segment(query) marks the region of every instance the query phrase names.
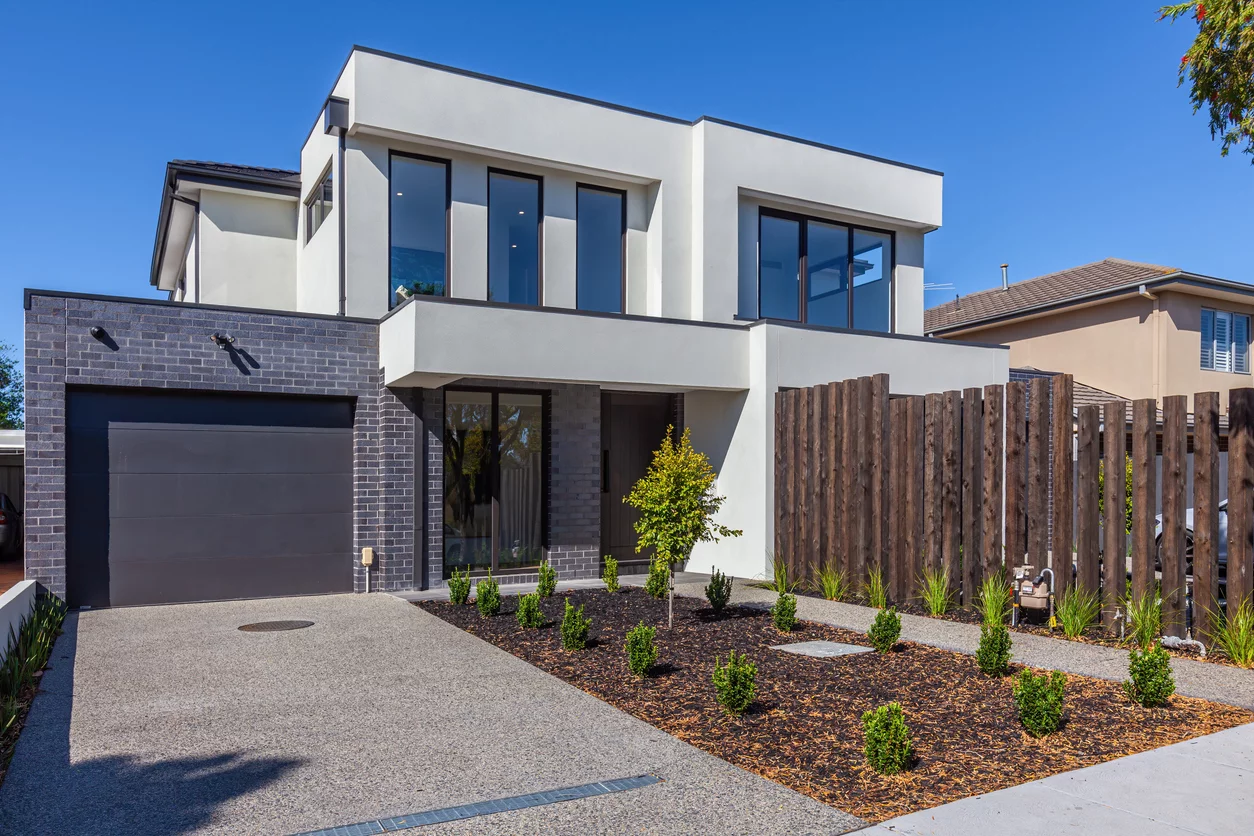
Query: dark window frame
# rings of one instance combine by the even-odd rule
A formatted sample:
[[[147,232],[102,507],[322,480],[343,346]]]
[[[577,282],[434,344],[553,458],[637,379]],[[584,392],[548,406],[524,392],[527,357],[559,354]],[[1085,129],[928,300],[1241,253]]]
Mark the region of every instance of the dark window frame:
[[[799,226],[798,292],[798,318],[794,320],[781,320],[808,324],[808,228],[811,221],[831,226],[845,227],[847,231],[847,261],[846,268],[849,279],[846,326],[818,326],[833,328],[837,330],[859,330],[854,327],[854,307],[855,289],[852,266],[856,256],[854,249],[854,235],[856,231],[888,236],[892,252],[888,275],[889,291],[889,334],[896,334],[896,270],[898,257],[896,231],[767,207],[759,205],[757,234],[758,248],[755,266],[757,277],[757,319],[768,318],[762,316],[761,241],[761,221],[764,216],[797,222]]]
[[[543,469],[541,499],[541,546],[546,560],[550,549],[550,506],[552,471],[551,442],[551,390],[535,388],[503,387],[450,384],[442,388],[441,427],[441,447],[447,431],[447,393],[454,392],[490,394],[491,398],[490,462],[491,530],[491,575],[534,574],[539,564],[503,569],[499,569],[500,529],[499,525],[500,481],[500,465],[499,398],[501,394],[541,395],[541,436],[544,447],[541,457]],[[451,574],[445,564],[445,538],[441,530],[441,578],[446,581]],[[441,452],[441,518],[443,515],[446,476]],[[469,568],[471,577],[486,577],[489,570]]]
[[[334,160],[330,159],[320,173],[314,187],[306,197],[303,203],[304,210],[305,230],[304,244],[308,244],[329,216],[329,211],[325,213],[316,227],[312,224],[315,204],[329,202],[333,210],[335,206],[333,172]],[[331,195],[329,201],[326,196],[328,179],[332,179],[329,190]]]
[[[576,237],[575,260],[576,265],[575,288],[575,309],[580,311],[578,266],[579,262],[578,240],[579,208],[580,193],[583,189],[618,195],[621,199],[620,265],[620,310],[606,313],[626,314],[627,300],[627,249],[628,215],[627,208],[628,190],[576,181]]]
[[[389,149],[388,168],[388,267],[385,291],[387,295],[387,307],[389,311],[396,307],[395,292],[392,286],[391,261],[392,239],[392,198],[394,194],[392,187],[393,159],[398,157],[443,165],[445,170],[445,254],[444,297],[451,297],[451,224],[452,160],[411,152]]]
[[[491,302],[491,260],[492,224],[491,220],[492,192],[493,174],[537,181],[537,192],[537,305],[508,302],[502,304],[516,304],[526,307],[545,308],[544,231],[545,212],[544,207],[545,177],[541,175],[490,166],[487,169],[487,250],[485,255],[487,282],[487,297]]]

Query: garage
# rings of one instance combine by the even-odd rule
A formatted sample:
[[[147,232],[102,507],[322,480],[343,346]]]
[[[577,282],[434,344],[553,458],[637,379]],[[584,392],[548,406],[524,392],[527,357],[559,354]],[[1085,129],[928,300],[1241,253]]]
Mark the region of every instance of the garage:
[[[66,395],[66,590],[70,606],[101,607],[344,592],[352,591],[353,541],[353,401],[344,399],[128,391],[108,389],[68,389]]]

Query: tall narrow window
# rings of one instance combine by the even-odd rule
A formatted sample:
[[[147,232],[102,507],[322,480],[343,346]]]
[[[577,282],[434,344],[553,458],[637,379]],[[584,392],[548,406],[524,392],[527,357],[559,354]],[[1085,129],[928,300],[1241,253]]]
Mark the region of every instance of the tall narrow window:
[[[887,234],[855,229],[853,233],[853,256],[851,265],[854,291],[853,310],[853,328],[862,330],[886,332],[891,328],[891,304],[890,281],[892,262],[892,238]]]
[[[807,282],[806,322],[836,327],[848,327],[849,295],[848,268],[849,251],[848,228],[814,221],[807,221]]]
[[[801,227],[797,220],[761,214],[759,228],[759,317],[766,318],[796,320],[800,319],[799,302],[799,263],[801,251]]]
[[[320,179],[319,184],[310,193],[305,202],[306,226],[306,242],[310,241],[322,224],[326,220],[333,208],[333,180],[331,168],[329,164],[324,174]]]
[[[488,202],[488,297],[490,301],[527,305],[538,305],[540,301],[540,248],[541,192],[542,178],[490,170]]]
[[[448,184],[449,168],[448,162],[393,153],[390,159],[390,285],[389,306],[394,306],[412,295],[446,296],[447,287],[448,239],[447,219],[449,202]]]
[[[1249,374],[1250,317],[1244,314],[1202,309],[1201,314],[1201,369],[1244,374]]]
[[[446,391],[444,417],[444,497],[443,510],[444,532],[444,570],[446,578],[456,568],[487,569],[492,565],[492,430],[493,423],[492,398],[491,393]]]
[[[622,313],[623,309],[623,290],[625,271],[624,246],[626,231],[626,193],[622,191],[582,185],[577,188],[577,307],[582,310]]]

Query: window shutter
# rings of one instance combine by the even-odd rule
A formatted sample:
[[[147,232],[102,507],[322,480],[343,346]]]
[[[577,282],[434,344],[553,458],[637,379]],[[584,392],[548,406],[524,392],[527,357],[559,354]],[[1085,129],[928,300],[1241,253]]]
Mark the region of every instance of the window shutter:
[[[1227,312],[1214,312],[1214,368],[1218,371],[1231,371],[1231,314]]]
[[[1202,309],[1201,314],[1201,369],[1213,370],[1215,363],[1214,354],[1214,312],[1207,309]]]
[[[1249,374],[1248,354],[1249,350],[1250,323],[1249,316],[1233,314],[1233,371],[1242,374]]]

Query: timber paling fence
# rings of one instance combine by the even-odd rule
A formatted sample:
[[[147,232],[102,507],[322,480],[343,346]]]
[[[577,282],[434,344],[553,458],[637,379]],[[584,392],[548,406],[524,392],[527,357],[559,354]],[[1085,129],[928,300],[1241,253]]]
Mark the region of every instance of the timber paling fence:
[[[917,600],[924,570],[947,574],[955,602],[969,608],[984,577],[1026,563],[1038,570],[1069,554],[1075,572],[1055,570],[1055,594],[1064,595],[1071,584],[1101,595],[1101,621],[1113,630],[1115,609],[1122,606],[1129,571],[1133,598],[1154,593],[1156,579],[1156,455],[1159,425],[1155,399],[1132,400],[1129,432],[1126,400],[1074,407],[1071,375],[923,395],[891,397],[887,374],[777,392],[775,404],[775,559],[784,561],[791,580],[814,584],[822,567],[837,569],[860,591],[871,571],[880,570],[891,601]],[[1193,632],[1207,638],[1219,603],[1219,394],[1207,391],[1194,396],[1192,443],[1194,470],[1192,497],[1187,496],[1188,415],[1186,395],[1164,397],[1161,424],[1163,526],[1161,588],[1164,635],[1186,634],[1186,510],[1193,504]],[[1254,575],[1254,388],[1229,391],[1228,454],[1227,601],[1240,602],[1250,596]],[[1126,454],[1132,459],[1132,525],[1125,524]],[[1099,469],[1104,472],[1106,503],[1099,500]]]

